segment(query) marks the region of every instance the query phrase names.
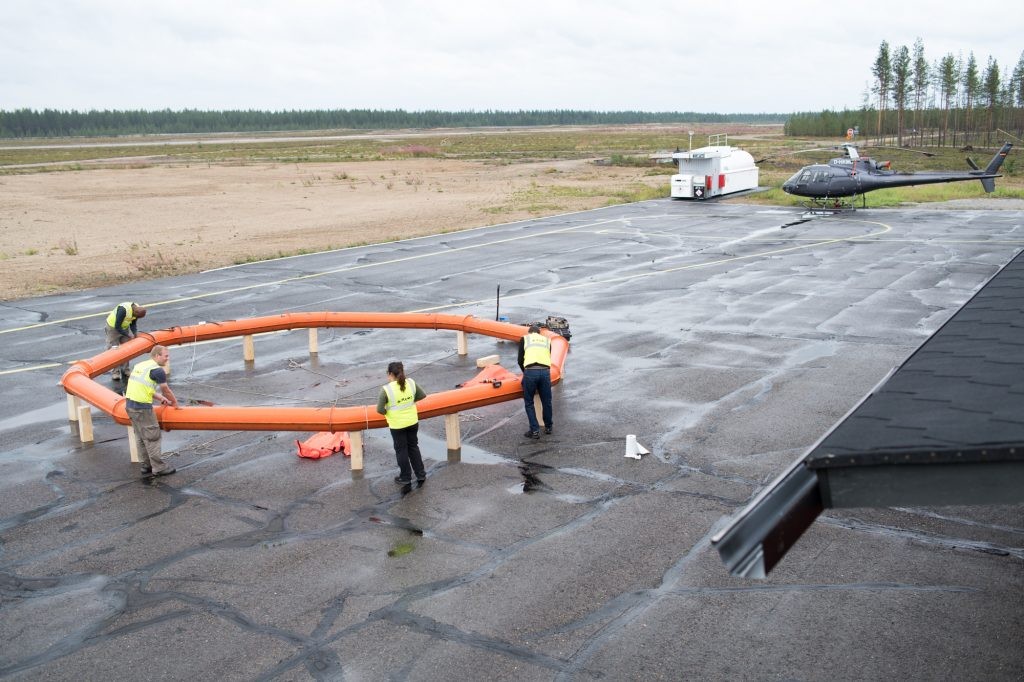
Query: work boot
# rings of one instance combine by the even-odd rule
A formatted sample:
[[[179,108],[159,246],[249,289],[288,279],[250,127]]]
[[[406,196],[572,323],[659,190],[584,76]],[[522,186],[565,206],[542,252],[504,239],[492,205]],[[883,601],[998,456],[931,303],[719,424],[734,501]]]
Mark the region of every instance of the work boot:
[[[540,432],[538,431],[527,431],[524,435],[524,437],[531,439],[539,439],[540,437]]]
[[[176,473],[176,468],[170,467],[155,472],[154,476],[167,476]]]
[[[552,434],[552,427],[550,426],[545,426],[544,429],[544,433],[548,435]]]
[[[151,474],[152,470],[151,466],[147,465],[142,465],[140,469],[142,475],[147,476]]]
[[[399,484],[407,484],[411,483],[411,479],[409,478],[403,478],[400,476],[396,476],[394,479],[395,482]]]

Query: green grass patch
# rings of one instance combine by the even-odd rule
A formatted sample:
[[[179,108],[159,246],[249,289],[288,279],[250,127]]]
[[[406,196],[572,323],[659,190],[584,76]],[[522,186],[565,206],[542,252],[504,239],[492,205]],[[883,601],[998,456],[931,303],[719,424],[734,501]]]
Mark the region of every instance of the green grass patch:
[[[609,204],[622,203],[629,203],[669,197],[670,189],[667,185],[654,187],[640,183],[636,183],[626,188],[615,190],[612,194],[615,200],[609,202]]]
[[[398,543],[391,548],[387,553],[388,556],[394,558],[406,555],[414,551],[415,547],[414,543],[406,541]]]
[[[98,168],[145,168],[154,162],[133,158],[145,156],[180,164],[329,163],[429,158],[473,160],[493,165],[597,158],[613,165],[640,168],[646,177],[675,174],[676,164],[657,164],[648,157],[654,152],[688,147],[688,130],[694,130],[693,147],[705,146],[709,133],[730,132],[729,143],[750,153],[759,163],[762,186],[773,188],[743,201],[790,206],[804,201],[777,191],[783,181],[805,165],[824,162],[841,153],[833,148],[798,154],[808,149],[839,145],[842,140],[783,138],[780,126],[730,127],[726,125],[682,122],[671,126],[648,126],[547,128],[543,127],[499,130],[462,130],[459,135],[410,133],[404,139],[399,131],[385,140],[375,139],[368,133],[335,140],[311,135],[300,139],[280,140],[269,137],[247,142],[229,135],[185,145],[170,144],[180,137],[117,137],[117,143],[154,140],[159,144],[106,147],[67,146],[55,149],[30,149],[53,141],[36,139],[0,150],[0,175],[69,171]],[[888,162],[897,171],[967,170],[966,154],[983,167],[995,152],[995,147],[964,152],[956,148],[926,148],[935,155],[929,158],[908,149],[872,147],[869,140],[861,140],[861,155]],[[486,213],[503,213],[519,210],[561,210],[565,199],[603,196],[616,203],[668,196],[668,188],[635,187],[619,190],[556,188],[515,197],[508,206],[485,208]],[[977,182],[964,182],[868,193],[868,205],[884,206],[984,196]],[[1019,177],[1018,149],[1014,149],[1004,165],[994,197],[1024,198],[1024,178]],[[417,186],[417,177],[400,175],[384,181],[386,189],[394,189],[397,182]],[[322,183],[320,177],[310,174],[298,181],[307,188]],[[354,181],[346,171],[331,175],[334,181]],[[550,166],[538,171],[549,177],[561,172]],[[4,166],[41,163],[49,165],[18,169]],[[103,138],[74,140],[78,143],[111,142]],[[975,192],[961,193],[964,186],[975,186]],[[742,139],[736,136],[739,131],[748,136]]]

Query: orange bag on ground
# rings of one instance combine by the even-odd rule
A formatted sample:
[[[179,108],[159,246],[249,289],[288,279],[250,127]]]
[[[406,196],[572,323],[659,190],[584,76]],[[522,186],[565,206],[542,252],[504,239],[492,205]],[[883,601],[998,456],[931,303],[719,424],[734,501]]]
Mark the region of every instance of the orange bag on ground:
[[[456,386],[458,388],[465,387],[480,383],[491,383],[500,386],[502,381],[519,379],[519,375],[513,373],[503,367],[499,364],[495,364],[485,367],[473,378]]]
[[[304,442],[296,441],[298,449],[297,453],[299,457],[315,459],[327,457],[339,452],[347,456],[351,456],[351,448],[348,431],[341,432],[321,432],[313,435]]]

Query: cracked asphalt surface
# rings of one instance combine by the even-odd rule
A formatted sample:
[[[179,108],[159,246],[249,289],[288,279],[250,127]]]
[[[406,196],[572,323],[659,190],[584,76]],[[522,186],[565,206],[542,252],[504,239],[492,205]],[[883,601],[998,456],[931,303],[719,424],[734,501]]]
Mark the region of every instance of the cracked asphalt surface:
[[[662,200],[244,266],[0,305],[0,675],[13,679],[433,680],[740,679],[1013,679],[1024,672],[1024,506],[828,510],[764,582],[730,577],[708,541],[717,528],[818,439],[1024,246],[1024,210],[877,209],[806,221],[794,210]],[[367,432],[365,473],[354,475],[341,455],[313,462],[295,457],[296,432],[169,432],[163,438],[178,474],[146,483],[129,461],[126,428],[95,415],[95,443],[81,444],[57,381],[70,362],[103,351],[103,318],[112,306],[128,298],[148,306],[144,329],[297,311],[439,311],[526,322],[554,315],[568,318],[573,337],[562,384],[555,388],[555,433],[529,442],[520,401],[463,413],[461,455],[447,454],[441,418],[420,426],[429,479],[423,487],[401,488],[387,431]],[[318,355],[309,356],[305,330],[257,336],[255,363],[244,363],[240,339],[171,348],[171,384],[179,397],[228,405],[372,404],[389,360],[400,359],[426,391],[447,389],[476,374],[475,358],[498,353],[504,366],[515,370],[515,344],[471,335],[468,356],[458,357],[452,331],[320,330]],[[639,461],[623,457],[628,433],[652,452]]]

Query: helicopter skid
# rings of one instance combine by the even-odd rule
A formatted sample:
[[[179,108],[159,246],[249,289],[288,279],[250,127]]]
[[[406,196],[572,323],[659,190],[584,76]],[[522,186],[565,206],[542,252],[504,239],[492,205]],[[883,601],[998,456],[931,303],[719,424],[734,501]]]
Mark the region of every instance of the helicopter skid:
[[[829,215],[842,212],[849,212],[856,211],[855,197],[849,198],[827,198],[819,199],[813,198],[802,203],[808,213],[819,215]]]
[[[847,209],[841,208],[827,208],[813,207],[807,206],[802,214],[805,217],[824,217],[831,216],[847,212],[851,212],[857,210],[854,208]]]

